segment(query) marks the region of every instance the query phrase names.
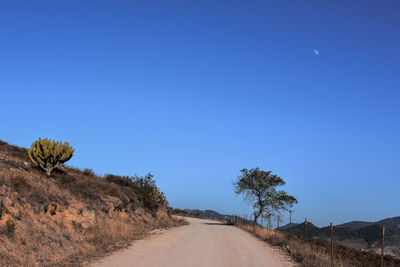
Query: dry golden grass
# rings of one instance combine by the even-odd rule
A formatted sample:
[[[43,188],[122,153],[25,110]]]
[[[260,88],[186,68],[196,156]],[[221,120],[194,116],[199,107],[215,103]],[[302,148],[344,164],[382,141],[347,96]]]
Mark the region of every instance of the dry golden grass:
[[[258,227],[259,226],[254,227],[249,225],[238,223],[236,226],[251,233],[273,246],[279,247],[283,250],[302,266],[309,267],[331,267],[330,243],[322,240],[308,240],[304,241],[294,236],[289,239],[289,236],[285,233]],[[380,256],[371,252],[365,252],[335,244],[334,247],[334,267],[351,267],[355,266],[359,267],[376,266],[380,266]],[[385,256],[384,260],[386,267],[396,267],[400,266],[400,260],[390,256]]]

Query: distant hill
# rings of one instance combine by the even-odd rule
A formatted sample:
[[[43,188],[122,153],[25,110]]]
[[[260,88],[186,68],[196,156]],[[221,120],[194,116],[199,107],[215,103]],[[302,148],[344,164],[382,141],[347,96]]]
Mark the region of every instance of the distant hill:
[[[213,210],[207,210],[189,209],[188,209],[183,210],[195,216],[197,216],[203,218],[214,218],[222,220],[231,220],[233,217],[233,215],[227,215],[221,214]],[[239,216],[234,216],[237,222],[247,223],[249,224],[254,222],[251,221],[246,219]]]
[[[298,225],[297,223],[290,223],[292,224],[289,223],[285,225],[279,227],[280,230],[289,229],[291,225],[292,228]]]
[[[232,217],[231,215],[224,215],[212,210],[206,210],[190,209],[186,209],[184,210],[190,213],[190,214],[204,218],[209,218],[224,219],[228,219]]]
[[[388,229],[399,230],[400,232],[400,216],[396,217],[394,217],[381,220],[375,223],[381,226],[384,226]]]
[[[388,229],[396,230],[400,230],[400,216],[396,217],[390,218],[388,218],[375,222],[358,221],[354,221],[338,225],[335,226],[338,227],[349,229],[356,230],[376,224],[380,226],[384,226]]]
[[[361,228],[367,227],[372,225],[375,224],[371,222],[359,221],[353,221],[351,222],[350,222],[338,225],[335,227],[339,227],[348,229],[357,230]]]

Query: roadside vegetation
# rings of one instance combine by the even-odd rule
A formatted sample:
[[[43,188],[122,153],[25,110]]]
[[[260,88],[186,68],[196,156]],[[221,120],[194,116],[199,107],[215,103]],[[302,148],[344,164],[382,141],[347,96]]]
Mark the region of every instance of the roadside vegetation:
[[[37,143],[29,154],[27,149],[10,145],[0,140],[0,266],[47,266],[80,265],[91,259],[102,256],[107,252],[126,246],[133,240],[143,237],[156,229],[173,227],[188,223],[184,220],[170,215],[166,196],[157,188],[153,175],[125,177],[114,175],[99,176],[89,169],[82,170],[61,165],[74,154],[69,145],[47,140],[48,145]]]

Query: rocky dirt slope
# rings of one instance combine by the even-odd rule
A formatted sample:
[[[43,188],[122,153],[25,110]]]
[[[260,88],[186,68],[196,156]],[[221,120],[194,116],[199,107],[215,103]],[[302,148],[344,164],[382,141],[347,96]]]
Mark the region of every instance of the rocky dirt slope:
[[[92,258],[100,256],[106,252],[126,245],[132,240],[141,236],[156,228],[165,228],[185,224],[182,220],[169,216],[167,212],[167,205],[150,206],[143,202],[143,198],[137,190],[97,176],[90,170],[82,171],[78,169],[67,167],[63,167],[54,172],[49,180],[42,170],[32,165],[27,155],[26,149],[12,146],[0,140],[0,266],[42,266],[79,265]]]

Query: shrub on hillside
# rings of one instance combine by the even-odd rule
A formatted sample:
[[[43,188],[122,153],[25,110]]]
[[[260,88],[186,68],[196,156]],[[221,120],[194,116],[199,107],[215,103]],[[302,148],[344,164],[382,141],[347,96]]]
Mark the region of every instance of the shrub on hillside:
[[[83,174],[89,176],[93,177],[96,176],[96,175],[92,169],[86,168],[83,170]]]
[[[59,165],[64,163],[71,159],[75,150],[66,142],[64,143],[60,142],[56,142],[49,139],[43,139],[39,138],[39,140],[34,142],[31,146],[31,149],[28,149],[28,154],[31,160],[34,164],[39,166],[46,171],[47,176],[50,176],[53,169]]]
[[[154,176],[150,173],[143,177],[136,175],[132,177],[112,175],[110,173],[103,178],[108,181],[125,187],[129,187],[137,193],[139,199],[144,205],[148,209],[153,212],[164,206],[168,206],[168,202],[164,194],[159,189],[156,185],[155,181],[153,178]]]
[[[110,174],[106,174],[104,177],[105,180],[109,182],[111,182],[122,186],[129,187],[133,187],[133,183],[131,178],[127,176],[121,176]]]
[[[168,206],[167,200],[164,194],[157,187],[153,178],[154,176],[150,173],[143,177],[135,176],[131,178],[133,183],[133,187],[136,189],[144,204],[149,210],[154,211],[158,210],[161,206]]]

